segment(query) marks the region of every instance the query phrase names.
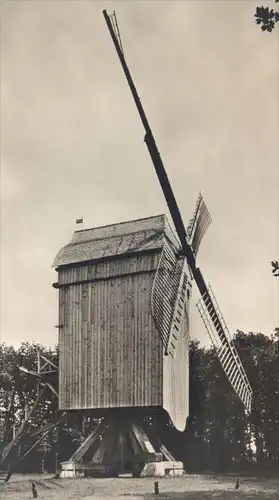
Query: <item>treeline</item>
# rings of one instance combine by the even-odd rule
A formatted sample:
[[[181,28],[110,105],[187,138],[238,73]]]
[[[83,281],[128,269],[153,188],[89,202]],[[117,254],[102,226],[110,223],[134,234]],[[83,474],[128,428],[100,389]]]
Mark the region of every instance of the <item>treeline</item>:
[[[253,333],[245,334],[239,330],[234,337],[234,341],[247,374],[253,390],[253,406],[251,414],[247,416],[241,403],[232,390],[213,349],[203,349],[196,340],[191,343],[190,358],[190,416],[188,428],[186,433],[184,450],[179,455],[186,464],[187,469],[195,471],[207,470],[228,472],[238,470],[271,471],[278,468],[279,454],[279,333],[277,328],[275,334],[271,338],[259,333]],[[179,454],[179,438],[178,436],[176,448]]]
[[[234,394],[221,368],[214,350],[203,348],[196,339],[191,342],[190,351],[190,416],[186,432],[180,433],[173,428],[164,414],[155,415],[147,421],[147,425],[156,425],[163,441],[176,456],[184,462],[187,470],[198,472],[211,470],[216,472],[245,471],[258,469],[267,471],[278,468],[279,456],[279,339],[278,330],[271,338],[259,333],[245,333],[238,331],[233,338],[249,378],[254,393],[252,414],[246,416],[242,405]],[[37,396],[36,382],[19,370],[20,365],[36,372],[37,354],[38,350],[47,357],[53,357],[53,353],[41,345],[24,343],[17,349],[0,343],[0,453],[11,440]],[[95,423],[92,419],[73,414],[72,420],[62,425],[62,430],[54,429],[41,441],[25,459],[17,464],[17,469],[22,471],[55,470],[59,461],[66,460],[80,443],[82,434],[88,433]],[[28,433],[49,423],[57,415],[57,400],[48,390],[28,424]],[[15,463],[35,441],[31,437],[23,439],[13,452],[12,458]]]

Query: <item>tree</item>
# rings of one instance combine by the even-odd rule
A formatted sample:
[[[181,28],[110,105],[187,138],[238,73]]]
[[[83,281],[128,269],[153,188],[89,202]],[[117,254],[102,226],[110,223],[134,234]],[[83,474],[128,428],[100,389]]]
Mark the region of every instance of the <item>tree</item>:
[[[19,370],[19,366],[23,365],[30,370],[36,371],[37,352],[39,351],[47,357],[51,356],[51,351],[38,344],[33,344],[23,343],[18,350],[1,343],[0,346],[0,446],[1,450],[12,440],[14,432],[19,429],[25,418],[25,414],[33,405],[37,396],[37,387],[36,382]],[[40,427],[48,423],[57,410],[57,401],[52,398],[50,391],[40,402],[29,421],[27,427],[30,432],[35,428]],[[52,440],[52,433],[47,438],[43,443],[44,446],[37,449],[37,454],[31,467],[43,461],[45,456],[53,445]],[[20,440],[20,447],[17,443],[11,453],[11,458],[24,454],[25,450],[29,445],[28,438],[24,438]]]
[[[274,11],[274,9],[270,9],[269,7],[265,7],[261,6],[256,8],[256,14],[255,12],[254,16],[256,19],[256,23],[261,26],[261,30],[264,31],[272,32],[275,28],[275,24],[279,21],[279,12]],[[275,3],[279,2],[279,0],[275,0]]]
[[[272,268],[272,272],[275,277],[279,277],[279,262],[277,261],[273,261],[271,262]]]
[[[253,390],[253,409],[249,416],[245,414],[242,404],[234,393],[224,373],[214,349],[201,346],[198,341],[192,340],[190,347],[190,414],[188,427],[185,433],[181,433],[172,426],[167,413],[155,411],[148,425],[155,425],[160,438],[169,449],[180,459],[184,461],[187,470],[198,473],[207,470],[218,472],[242,471],[251,466],[259,470],[275,470],[279,464],[279,328],[271,338],[260,333],[244,333],[238,330],[234,337],[235,344]],[[33,381],[17,368],[22,364],[31,370],[36,370],[36,358],[38,349],[48,357],[48,350],[36,344],[22,344],[19,350],[0,343],[0,449],[11,440],[13,424],[16,430],[22,421],[26,404],[30,407],[36,396],[36,387]],[[66,461],[95,423],[93,417],[83,417],[82,422],[80,414],[73,412],[59,431],[55,429],[17,466],[15,470],[39,472],[43,466],[50,471],[54,470],[58,451],[60,461]],[[44,425],[56,416],[57,399],[51,400],[47,391],[41,403],[30,420],[27,432]],[[30,435],[24,437],[16,451],[17,457],[22,456],[32,443],[34,438]]]

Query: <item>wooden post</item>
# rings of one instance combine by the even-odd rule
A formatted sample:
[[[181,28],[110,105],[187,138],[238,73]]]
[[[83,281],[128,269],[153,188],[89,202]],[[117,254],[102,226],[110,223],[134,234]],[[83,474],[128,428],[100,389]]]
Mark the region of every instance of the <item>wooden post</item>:
[[[37,371],[39,375],[41,372],[40,358],[40,354],[38,350],[37,353]]]
[[[55,454],[55,473],[56,475],[59,471],[59,469],[58,460],[59,456],[57,451]]]
[[[121,469],[121,473],[123,474],[125,469],[124,468],[124,449],[123,436],[122,431],[119,437],[120,449],[120,457]]]

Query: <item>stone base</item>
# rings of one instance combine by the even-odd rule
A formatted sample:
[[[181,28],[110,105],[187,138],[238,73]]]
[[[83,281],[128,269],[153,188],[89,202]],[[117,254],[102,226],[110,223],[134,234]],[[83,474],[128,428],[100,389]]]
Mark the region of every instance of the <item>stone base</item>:
[[[146,463],[139,477],[154,477],[175,476],[180,476],[184,475],[184,471],[182,462],[176,461],[163,461],[159,462],[152,462]]]
[[[70,462],[65,462],[61,463],[62,471],[61,469],[60,476],[62,478],[66,478],[83,477],[84,475],[84,471],[80,469],[80,465],[74,462],[68,461]]]
[[[182,462],[176,461],[162,461],[158,462],[152,462],[146,463],[143,469],[140,474],[140,477],[151,477],[180,476],[184,475],[184,471]],[[64,462],[61,464],[62,468],[60,475],[61,478],[74,478],[83,477],[86,475],[85,472],[86,467],[71,461],[67,462]]]

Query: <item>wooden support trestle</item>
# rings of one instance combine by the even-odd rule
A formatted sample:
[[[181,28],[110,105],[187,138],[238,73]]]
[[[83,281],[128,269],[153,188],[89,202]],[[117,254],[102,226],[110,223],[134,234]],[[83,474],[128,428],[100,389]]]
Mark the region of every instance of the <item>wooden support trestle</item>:
[[[93,476],[98,475],[102,472],[103,475],[114,476],[125,473],[131,473],[135,477],[139,477],[148,464],[171,463],[168,468],[172,469],[176,467],[183,472],[183,466],[180,462],[176,462],[173,456],[154,434],[149,432],[148,426],[145,426],[143,421],[138,421],[129,416],[123,411],[108,418],[104,418],[102,422],[97,424],[95,428],[69,459],[67,462],[62,463],[62,477],[72,477],[83,472]],[[167,464],[163,466],[167,469]],[[172,464],[179,464],[175,466]]]

